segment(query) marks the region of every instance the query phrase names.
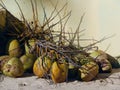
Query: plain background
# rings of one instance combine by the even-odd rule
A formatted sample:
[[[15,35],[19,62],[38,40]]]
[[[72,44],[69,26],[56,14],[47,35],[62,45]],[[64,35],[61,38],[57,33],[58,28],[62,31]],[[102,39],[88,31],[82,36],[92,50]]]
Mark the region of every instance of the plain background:
[[[66,1],[68,1],[68,5],[66,9],[66,12],[70,10],[72,10],[72,14],[70,19],[66,27],[69,31],[70,28],[72,28],[72,30],[76,29],[78,25],[80,18],[83,13],[85,13],[84,19],[80,29],[86,29],[84,33],[83,39],[84,38],[93,38],[99,40],[103,38],[104,36],[107,37],[114,35],[116,35],[115,36],[98,44],[100,49],[105,50],[109,47],[107,51],[109,53],[114,56],[116,56],[120,55],[120,29],[120,0],[59,0],[59,4],[58,9],[64,5]],[[30,21],[32,20],[32,16],[30,4],[29,0],[17,0],[19,3],[22,9],[27,20]],[[3,0],[8,10],[13,14],[20,19],[21,19],[19,10],[14,0]],[[48,16],[52,8],[51,7],[49,3],[48,5],[48,0],[44,0],[45,2],[45,7],[48,13]],[[40,16],[44,15],[42,13],[42,9],[39,9],[39,18],[41,21],[43,17]],[[55,0],[51,0],[55,3],[57,1]],[[39,5],[37,6],[40,6],[40,3],[38,3]],[[41,0],[36,0],[39,1]]]

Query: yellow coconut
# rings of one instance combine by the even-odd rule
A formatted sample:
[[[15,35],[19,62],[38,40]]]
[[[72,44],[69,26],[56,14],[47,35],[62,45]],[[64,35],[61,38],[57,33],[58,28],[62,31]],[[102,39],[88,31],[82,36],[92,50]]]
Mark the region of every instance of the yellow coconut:
[[[97,63],[93,62],[89,62],[85,64],[81,66],[82,67],[78,69],[80,70],[77,72],[79,72],[79,76],[81,80],[85,81],[89,81],[95,78],[96,76],[99,72],[99,65],[98,67]]]
[[[51,73],[51,77],[54,83],[59,83],[63,82],[67,79],[68,71],[68,65],[65,63],[59,63],[56,61],[52,64]]]
[[[38,57],[33,66],[33,73],[40,78],[45,77],[45,75],[49,73],[52,63],[52,62],[49,57],[46,56],[42,58],[40,57]]]

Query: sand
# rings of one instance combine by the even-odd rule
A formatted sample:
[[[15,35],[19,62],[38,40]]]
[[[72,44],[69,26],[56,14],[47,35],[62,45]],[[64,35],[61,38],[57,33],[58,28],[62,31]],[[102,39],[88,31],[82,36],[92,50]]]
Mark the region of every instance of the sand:
[[[24,77],[16,78],[7,77],[2,75],[0,75],[0,90],[120,90],[120,69],[113,69],[112,73],[110,73],[98,74],[97,78],[95,80],[88,82],[76,81],[78,80],[67,82],[56,84],[53,83],[49,80],[39,78],[39,80],[36,76],[29,74],[26,73]]]

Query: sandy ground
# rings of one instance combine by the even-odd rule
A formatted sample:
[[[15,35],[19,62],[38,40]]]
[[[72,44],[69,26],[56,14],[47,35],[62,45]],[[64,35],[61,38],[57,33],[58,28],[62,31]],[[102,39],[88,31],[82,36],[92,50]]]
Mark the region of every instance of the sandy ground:
[[[68,82],[68,83],[66,82],[58,84],[53,84],[53,83],[49,81],[51,80],[41,79],[37,79],[37,77],[33,75],[27,74],[26,73],[25,77],[18,78],[14,78],[6,77],[2,75],[0,77],[0,90],[120,90],[120,69],[113,69],[113,71],[111,74],[105,73],[107,74],[99,74],[95,80],[88,82],[75,81]]]

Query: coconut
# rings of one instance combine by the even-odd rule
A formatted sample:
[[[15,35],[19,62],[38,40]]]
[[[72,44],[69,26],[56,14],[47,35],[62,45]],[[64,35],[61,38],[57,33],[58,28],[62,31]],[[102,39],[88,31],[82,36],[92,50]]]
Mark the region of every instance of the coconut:
[[[27,70],[31,70],[33,66],[34,62],[36,58],[33,54],[26,54],[28,55],[24,55],[20,57],[20,61],[22,62],[25,72]]]
[[[12,77],[18,77],[23,75],[24,71],[23,65],[21,61],[16,57],[13,57],[6,63],[5,64],[3,67],[3,70],[2,71],[4,75]]]
[[[8,60],[11,58],[7,55],[3,55],[5,56],[0,56],[0,71],[2,71],[2,69],[5,63],[9,61]]]
[[[107,53],[103,52],[105,51],[99,50],[95,50],[97,51],[93,51],[90,55],[91,57],[95,58],[99,55],[103,55],[101,56],[103,57],[109,61],[111,64],[113,69],[114,68],[119,68],[120,67],[119,63],[116,58]]]
[[[81,68],[79,68],[78,72],[78,76],[81,80],[85,81],[89,81],[95,78],[96,76],[99,72],[99,67],[97,63],[90,61],[92,62],[89,62],[81,66]]]
[[[30,52],[30,48],[32,48],[35,44],[35,40],[34,39],[30,39],[29,41],[28,39],[28,43],[29,44],[25,43],[25,50],[26,54],[29,54]]]
[[[41,77],[45,77],[49,72],[52,64],[52,61],[50,60],[51,59],[46,56],[45,55],[42,59],[41,55],[40,57],[38,57],[34,64],[33,69],[33,73],[37,76],[41,78]]]
[[[112,63],[109,63],[111,62],[107,59],[109,59],[107,54],[104,52],[100,50],[95,50],[97,51],[93,51],[90,55],[91,57],[95,59],[95,60],[98,64],[100,68],[99,67],[100,70],[98,71],[103,72],[111,72],[112,70]]]
[[[59,83],[63,82],[67,79],[68,71],[68,66],[65,62],[61,63],[60,63],[56,61],[52,64],[51,71],[51,77],[54,83]]]
[[[16,40],[13,40],[9,43],[9,47],[8,52],[11,57],[20,57],[22,53],[22,51],[20,47],[19,41],[15,39]]]

